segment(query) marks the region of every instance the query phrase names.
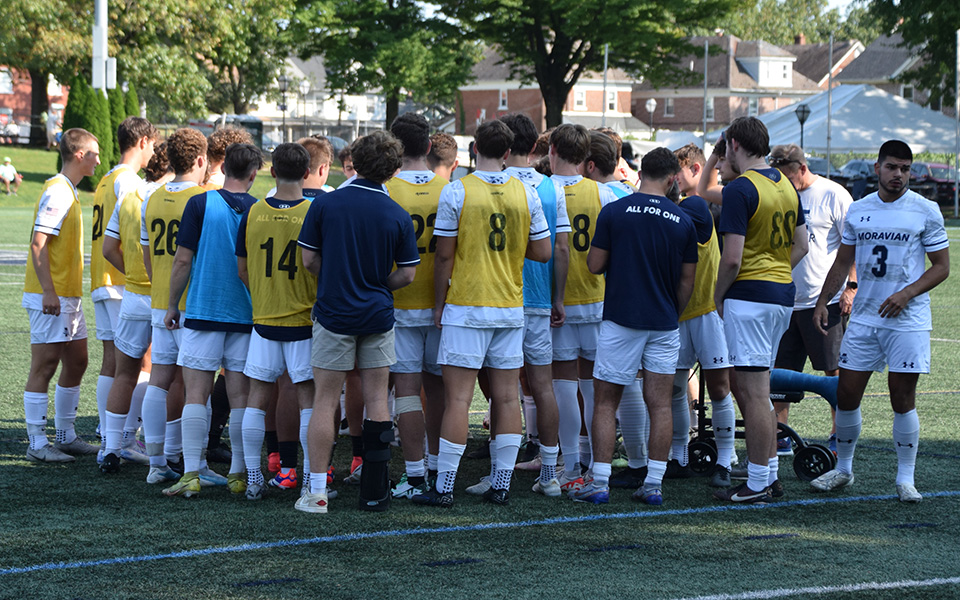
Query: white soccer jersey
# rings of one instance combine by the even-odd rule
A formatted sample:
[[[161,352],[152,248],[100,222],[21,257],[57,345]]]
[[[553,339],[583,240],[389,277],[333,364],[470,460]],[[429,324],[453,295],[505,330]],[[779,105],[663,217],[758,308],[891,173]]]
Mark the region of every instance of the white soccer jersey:
[[[796,289],[794,310],[809,309],[815,306],[826,277],[835,259],[840,243],[844,220],[853,200],[844,187],[823,177],[817,177],[816,181],[799,194],[804,213],[809,240],[809,252],[794,268],[792,274]],[[842,290],[828,303],[832,304],[839,301]]]
[[[937,205],[909,189],[900,199],[889,203],[883,202],[876,192],[852,204],[847,214],[842,235],[842,244],[856,246],[855,256],[859,285],[852,309],[851,321],[874,327],[904,330],[932,330],[929,295],[925,293],[914,297],[896,318],[881,318],[878,311],[884,300],[918,279],[926,269],[925,254],[945,249],[949,246],[942,216]]]

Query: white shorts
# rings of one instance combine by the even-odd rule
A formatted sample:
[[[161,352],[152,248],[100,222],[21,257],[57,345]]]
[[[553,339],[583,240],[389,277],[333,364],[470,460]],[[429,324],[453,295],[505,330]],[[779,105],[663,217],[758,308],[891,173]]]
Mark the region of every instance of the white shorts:
[[[62,312],[57,316],[43,314],[42,310],[27,309],[30,329],[30,344],[64,343],[87,338],[87,330],[84,315],[82,309],[76,311]]]
[[[773,368],[780,340],[788,328],[792,311],[792,307],[733,299],[725,299],[724,304],[724,328],[728,349],[728,363],[735,367],[748,367]]]
[[[311,352],[312,339],[293,341],[279,341],[266,339],[259,335],[254,328],[250,336],[246,360],[243,372],[246,376],[259,381],[270,382],[275,382],[286,370],[294,384],[312,379]]]
[[[580,357],[593,362],[596,358],[600,321],[590,323],[566,323],[560,327],[552,329],[553,361],[571,361]]]
[[[839,361],[840,368],[856,371],[873,371],[882,372],[885,366],[889,367],[889,372],[929,374],[931,357],[930,331],[901,331],[883,328],[876,328],[861,324],[850,322],[841,342]]]
[[[727,362],[728,352],[724,329],[724,324],[715,310],[705,314],[679,323],[680,348],[677,370],[685,370],[693,368],[699,359],[702,369],[706,370],[726,368],[732,366]]]
[[[437,363],[441,334],[441,330],[432,325],[411,327],[399,326],[394,326],[396,362],[390,368],[390,372],[408,374],[426,372],[437,376],[441,375],[441,366]]]
[[[444,325],[441,331],[438,359],[439,364],[480,370],[484,366],[496,369],[517,369],[523,366],[523,327],[503,328],[474,328],[451,325]]]
[[[182,335],[183,329],[169,330],[162,326],[158,326],[154,324],[152,326],[152,340],[151,363],[157,365],[174,365],[178,364],[179,351],[182,339]]]
[[[549,365],[553,363],[553,338],[550,326],[550,315],[524,314],[523,357],[526,364],[538,366]]]
[[[133,358],[142,358],[145,354],[150,345],[152,336],[150,296],[135,293],[126,291],[120,305],[119,317],[116,323],[114,341],[115,347],[126,355]]]
[[[115,338],[115,331],[121,308],[121,299],[105,299],[94,301],[96,332],[96,339],[103,341],[113,341]]]
[[[228,371],[243,372],[245,366],[251,334],[247,333],[198,330],[183,328],[179,354],[177,360],[179,366],[197,370],[215,372],[222,367]]]
[[[673,375],[676,371],[680,343],[678,330],[659,331],[631,329],[607,320],[601,322],[593,377],[597,379],[620,385],[628,385],[633,383],[641,369],[655,373]]]

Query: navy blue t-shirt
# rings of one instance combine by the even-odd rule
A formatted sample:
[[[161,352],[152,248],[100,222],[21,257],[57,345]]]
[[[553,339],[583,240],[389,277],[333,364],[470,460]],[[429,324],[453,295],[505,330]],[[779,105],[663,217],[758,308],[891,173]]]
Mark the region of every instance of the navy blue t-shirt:
[[[314,199],[304,221],[298,242],[302,247],[319,253],[321,260],[317,298],[312,317],[325,328],[340,335],[365,335],[387,332],[394,326],[393,296],[387,285],[387,278],[395,266],[416,266],[420,261],[412,219],[407,212],[389,197],[380,185],[360,177],[347,186]]]
[[[745,236],[750,218],[755,214],[759,205],[759,193],[756,186],[746,177],[740,176],[723,188],[723,207],[718,231],[722,234],[729,233]],[[758,280],[743,280],[734,282],[724,297],[726,298],[793,307],[795,299],[795,285],[791,283],[782,283]],[[777,168],[756,169],[756,171],[774,182],[779,182],[784,176]],[[797,194],[797,226],[805,224],[804,213]]]
[[[697,240],[699,244],[704,244],[711,238],[714,228],[714,220],[706,201],[700,196],[693,195],[683,199],[678,206],[690,217],[694,224],[697,234]]]
[[[677,329],[679,318],[676,293],[680,279],[682,263],[696,263],[698,259],[696,230],[690,217],[668,198],[641,193],[634,193],[606,206],[599,213],[592,245],[609,253],[602,318],[632,329],[666,331]]]

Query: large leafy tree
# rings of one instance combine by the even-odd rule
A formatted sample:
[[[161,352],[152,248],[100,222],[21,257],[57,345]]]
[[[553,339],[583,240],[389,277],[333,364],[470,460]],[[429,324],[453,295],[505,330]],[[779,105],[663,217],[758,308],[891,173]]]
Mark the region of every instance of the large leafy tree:
[[[778,45],[793,44],[796,35],[803,34],[809,43],[826,43],[832,33],[835,40],[856,39],[867,45],[880,35],[881,29],[875,18],[861,5],[853,5],[845,18],[836,8],[830,10],[828,0],[746,0],[737,11],[717,21],[714,25],[745,40],[761,40]]]
[[[386,118],[388,125],[398,113],[400,101],[408,96],[421,103],[452,103],[458,87],[469,79],[471,69],[479,54],[478,47],[464,38],[463,31],[454,23],[439,15],[427,16],[422,2],[411,0],[301,0],[294,27],[301,57],[323,54],[328,88],[335,94],[360,94],[378,88],[386,97]]]
[[[933,97],[942,99],[946,104],[955,100],[953,85],[955,75],[957,46],[955,33],[960,27],[960,4],[953,2],[943,2],[931,0],[911,0],[902,2],[894,0],[870,0],[869,9],[887,31],[895,30],[901,34],[905,45],[915,50],[921,58],[917,65],[903,76],[905,80],[912,81],[920,88],[929,90]]]
[[[610,44],[609,65],[656,83],[681,80],[688,76],[680,67],[675,58],[695,51],[685,39],[691,30],[706,23],[713,23],[733,6],[735,0],[663,0],[644,2],[632,0],[438,0],[439,4],[447,14],[469,27],[475,36],[498,47],[501,55],[511,66],[517,78],[537,81],[544,99],[547,127],[561,124],[563,106],[573,86],[587,70],[602,70],[605,44]]]

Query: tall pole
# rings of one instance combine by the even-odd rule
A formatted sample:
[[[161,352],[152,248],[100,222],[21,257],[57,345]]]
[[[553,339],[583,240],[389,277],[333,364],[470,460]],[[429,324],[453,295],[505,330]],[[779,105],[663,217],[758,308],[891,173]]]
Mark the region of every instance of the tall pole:
[[[708,54],[709,40],[705,38],[704,55],[704,79],[703,102],[703,123],[702,127],[703,133],[703,138],[702,142],[704,153],[706,149],[706,141],[705,137],[707,129],[707,113],[708,91]]]
[[[92,87],[105,93],[107,87],[106,64],[108,50],[107,46],[108,20],[107,0],[96,0],[94,14],[92,61]]]
[[[955,120],[956,118],[955,147],[954,202],[954,218],[960,217],[960,201],[958,201],[958,186],[960,183],[957,173],[960,173],[960,28],[956,33],[956,53],[957,57],[956,61],[955,78]]]
[[[604,49],[604,58],[603,81],[603,102],[601,126],[606,128],[607,95],[607,74],[608,64],[609,44],[605,44]]]
[[[827,180],[831,178],[832,159],[831,161],[832,149],[832,87],[833,51],[833,35],[832,32],[829,38],[828,69],[828,100],[827,123],[827,146],[826,151],[827,163],[826,174]]]

